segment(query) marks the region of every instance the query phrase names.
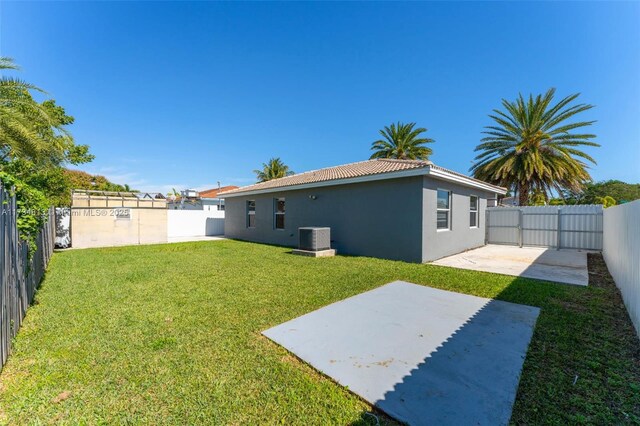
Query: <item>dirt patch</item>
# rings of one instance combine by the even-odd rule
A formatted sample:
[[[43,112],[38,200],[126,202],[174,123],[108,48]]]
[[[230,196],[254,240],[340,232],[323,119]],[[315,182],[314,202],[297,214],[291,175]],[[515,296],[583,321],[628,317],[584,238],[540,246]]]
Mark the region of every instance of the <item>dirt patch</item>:
[[[71,392],[69,391],[63,391],[54,398],[53,398],[51,402],[55,404],[59,403],[67,399],[71,396]]]

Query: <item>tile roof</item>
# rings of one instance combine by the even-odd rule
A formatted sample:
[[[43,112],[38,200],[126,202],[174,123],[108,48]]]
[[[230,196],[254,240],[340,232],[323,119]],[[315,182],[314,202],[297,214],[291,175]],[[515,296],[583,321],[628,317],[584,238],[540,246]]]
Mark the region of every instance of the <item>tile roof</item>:
[[[230,191],[240,188],[237,186],[230,185],[228,186],[224,186],[219,188],[215,188],[201,191],[199,191],[199,197],[202,198],[217,198],[218,193]]]
[[[426,169],[424,174],[428,174],[428,169],[440,171],[473,181],[480,184],[501,190],[502,188],[494,186],[482,181],[434,165],[431,161],[415,160],[381,159],[374,159],[310,171],[251,185],[219,193],[223,196],[288,187],[331,181],[336,181],[389,173],[421,169]]]

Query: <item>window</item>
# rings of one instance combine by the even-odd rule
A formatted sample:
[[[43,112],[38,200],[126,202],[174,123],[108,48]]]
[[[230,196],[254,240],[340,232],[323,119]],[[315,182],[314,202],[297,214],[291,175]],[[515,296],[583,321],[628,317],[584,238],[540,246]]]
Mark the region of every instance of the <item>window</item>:
[[[476,196],[470,196],[470,227],[473,228],[477,228],[478,226],[478,197]]]
[[[285,198],[275,198],[274,201],[274,225],[275,229],[285,229]]]
[[[451,195],[450,191],[438,189],[437,192],[437,230],[446,230],[450,229],[450,203]]]
[[[247,220],[247,227],[250,228],[254,228],[255,226],[255,202],[254,200],[250,200],[246,202]]]
[[[225,207],[224,200],[220,200],[218,203],[217,208],[218,211],[224,211],[225,209]]]

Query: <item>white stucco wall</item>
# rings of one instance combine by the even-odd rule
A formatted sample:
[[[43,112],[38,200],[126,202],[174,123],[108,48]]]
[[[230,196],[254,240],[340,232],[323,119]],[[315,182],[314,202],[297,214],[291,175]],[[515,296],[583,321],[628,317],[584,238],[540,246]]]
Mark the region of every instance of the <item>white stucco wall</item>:
[[[224,234],[224,211],[212,210],[167,210],[167,237],[186,237],[195,236],[218,235]]]

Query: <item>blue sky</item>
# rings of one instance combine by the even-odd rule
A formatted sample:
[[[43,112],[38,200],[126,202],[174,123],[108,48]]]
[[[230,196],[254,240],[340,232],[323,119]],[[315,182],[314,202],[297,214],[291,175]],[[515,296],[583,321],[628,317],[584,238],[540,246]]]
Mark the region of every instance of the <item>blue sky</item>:
[[[427,135],[435,140],[433,162],[466,174],[491,110],[499,106],[501,98],[513,99],[519,93],[538,93],[555,86],[560,96],[581,92],[580,100],[597,106],[581,118],[599,120],[592,128],[603,148],[588,150],[599,162],[591,171],[595,180],[618,179],[640,183],[640,3],[265,3],[1,2],[0,48],[2,55],[13,57],[23,68],[20,77],[44,88],[77,119],[71,130],[79,143],[89,143],[97,160],[80,168],[147,191],[191,187],[199,189],[229,184],[244,185],[255,181],[252,171],[273,156],[279,156],[297,172],[367,159],[378,129],[394,121],[413,121],[429,129]]]

